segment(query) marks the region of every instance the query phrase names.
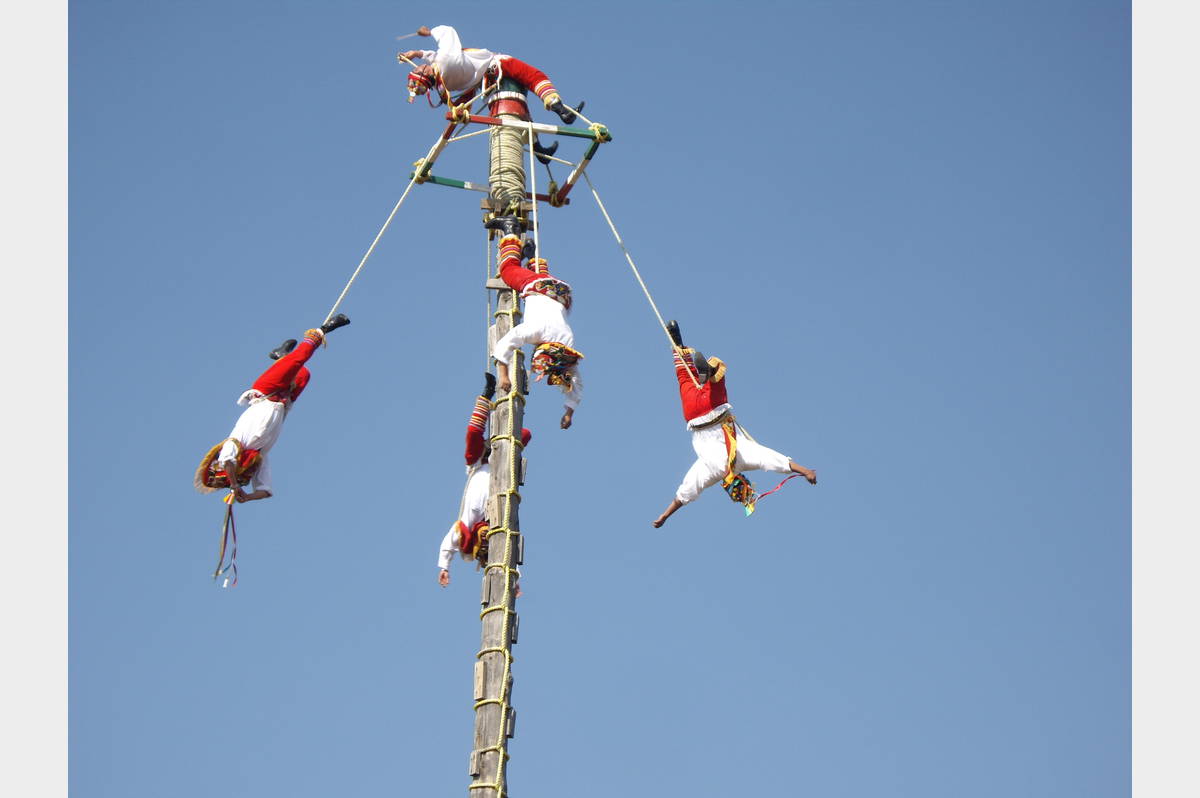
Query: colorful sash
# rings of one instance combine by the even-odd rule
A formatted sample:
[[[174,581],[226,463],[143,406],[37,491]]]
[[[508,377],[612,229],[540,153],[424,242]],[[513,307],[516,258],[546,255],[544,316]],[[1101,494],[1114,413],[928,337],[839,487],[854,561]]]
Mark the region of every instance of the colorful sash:
[[[758,501],[778,491],[789,481],[801,475],[791,474],[770,490],[761,494],[756,493],[753,484],[742,474],[735,471],[735,464],[737,451],[736,428],[736,418],[730,414],[721,421],[722,423],[728,457],[726,474],[722,481],[722,487],[733,501],[744,505],[746,517],[755,511]],[[743,430],[743,434],[750,435]]]
[[[572,303],[571,289],[568,284],[556,278],[545,276],[533,281],[523,289],[522,296],[527,296],[533,293],[540,294],[556,301],[563,305],[569,311]]]
[[[735,466],[737,452],[736,419],[732,414],[728,414],[721,422],[727,453],[727,471],[721,483],[722,487],[733,501],[742,504],[745,508],[746,517],[750,515],[755,511],[756,496],[753,485],[748,478],[736,471]]]

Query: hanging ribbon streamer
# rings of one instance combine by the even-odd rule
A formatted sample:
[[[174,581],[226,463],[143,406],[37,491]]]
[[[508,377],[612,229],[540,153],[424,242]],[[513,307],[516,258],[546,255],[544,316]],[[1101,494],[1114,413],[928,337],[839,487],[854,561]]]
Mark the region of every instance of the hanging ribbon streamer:
[[[757,496],[755,501],[758,501],[776,492],[782,488],[785,483],[800,476],[800,474],[792,474],[783,480],[774,488]]]
[[[222,588],[236,586],[238,579],[236,561],[237,547],[236,528],[233,511],[234,494],[232,492],[223,500],[227,505],[222,531],[218,564],[213,574],[214,581],[223,576]],[[228,564],[225,563],[227,547],[229,549],[230,555]],[[232,582],[229,576],[225,575],[230,572],[232,576]]]

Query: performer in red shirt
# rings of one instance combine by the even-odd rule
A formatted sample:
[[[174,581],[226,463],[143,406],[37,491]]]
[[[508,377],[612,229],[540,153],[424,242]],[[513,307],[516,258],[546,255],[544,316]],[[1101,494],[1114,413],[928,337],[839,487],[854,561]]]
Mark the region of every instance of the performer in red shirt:
[[[311,375],[305,364],[324,340],[327,333],[351,322],[344,314],[338,314],[319,328],[307,330],[299,345],[294,338],[287,340],[269,354],[276,362],[259,376],[250,389],[242,393],[236,402],[246,407],[227,439],[208,452],[196,474],[196,487],[203,492],[211,492],[227,487],[233,490],[236,501],[241,502],[268,498],[272,495],[271,474],[268,454],[280,435],[283,423],[291,407],[307,386]],[[247,494],[241,487],[248,482],[252,483],[253,491]]]
[[[698,350],[683,347],[677,322],[673,321],[667,325],[672,338],[683,351],[683,358],[677,350],[673,356],[684,417],[692,434],[692,444],[698,458],[684,477],[672,501],[652,525],[657,528],[682,506],[696,499],[703,490],[720,481],[734,500],[744,504],[749,515],[757,498],[748,480],[740,472],[758,469],[803,476],[810,484],[817,484],[816,472],[797,464],[785,456],[754,441],[737,422],[727,398],[726,365],[716,357],[705,360]]]
[[[464,457],[468,474],[458,518],[445,535],[439,548],[438,565],[438,582],[443,588],[450,583],[449,568],[456,552],[464,559],[485,563],[487,555],[486,542],[489,528],[486,517],[486,506],[490,493],[490,469],[488,463],[489,452],[484,432],[492,409],[491,400],[495,393],[496,381],[492,373],[485,373],[485,391],[476,399],[466,432]],[[528,445],[532,435],[528,429],[521,429],[522,448]]]
[[[511,390],[510,364],[516,351],[528,344],[534,347],[529,364],[538,381],[545,378],[548,385],[558,387],[564,394],[564,412],[559,425],[565,430],[572,425],[574,414],[582,399],[583,385],[579,362],[584,356],[574,348],[574,333],[567,319],[572,303],[572,294],[569,284],[549,274],[546,259],[530,258],[528,268],[521,266],[522,246],[519,235],[522,225],[515,216],[504,215],[487,222],[486,226],[503,234],[498,243],[498,258],[501,278],[512,289],[520,292],[524,300],[523,320],[495,342],[491,354],[496,359],[500,390],[503,394]]]
[[[437,50],[411,50],[400,54],[407,60],[420,58],[428,62],[417,67],[408,75],[409,102],[433,88],[440,77],[447,91],[457,93],[480,86],[487,79],[489,85],[497,82],[500,76],[512,78],[525,89],[532,91],[543,101],[545,107],[559,116],[563,123],[569,125],[575,121],[577,115],[564,105],[554,85],[544,72],[514,57],[479,48],[464,48],[455,29],[450,26],[441,25],[431,28],[423,26],[416,33],[435,39]],[[551,147],[544,152],[551,154],[556,147]],[[578,107],[582,110],[584,103],[580,102]]]

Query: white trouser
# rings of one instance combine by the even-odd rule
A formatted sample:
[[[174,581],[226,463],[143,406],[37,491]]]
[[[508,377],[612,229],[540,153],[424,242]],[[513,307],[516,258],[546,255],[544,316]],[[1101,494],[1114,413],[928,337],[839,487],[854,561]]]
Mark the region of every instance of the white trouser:
[[[709,427],[692,431],[692,444],[698,458],[685,475],[676,493],[676,499],[684,504],[694,501],[703,490],[721,481],[727,472],[728,454],[726,448],[722,424],[716,424]],[[790,458],[749,439],[739,425],[737,429],[737,451],[735,466],[737,471],[763,470],[781,473],[790,473]]]
[[[262,461],[250,484],[255,490],[262,489],[272,493],[270,464],[266,454],[277,441],[287,414],[287,406],[283,403],[256,398],[242,413],[229,436],[240,442],[245,449],[258,449],[262,456]],[[217,457],[218,462],[228,473],[236,463],[236,447],[232,441],[226,441]]]

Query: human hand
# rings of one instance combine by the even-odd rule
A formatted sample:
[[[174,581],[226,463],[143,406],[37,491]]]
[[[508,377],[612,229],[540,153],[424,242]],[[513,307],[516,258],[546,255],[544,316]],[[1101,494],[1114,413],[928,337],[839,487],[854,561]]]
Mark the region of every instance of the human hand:
[[[497,390],[502,394],[508,394],[512,388],[512,383],[510,378],[506,375],[502,375],[497,383]]]
[[[425,26],[422,26],[417,29],[416,33],[421,36],[425,36],[426,37],[431,36],[431,31],[429,27]]]
[[[652,522],[652,526],[655,528],[659,528],[665,523],[666,517],[659,517]]]
[[[443,588],[449,585],[450,579],[449,571],[446,569],[441,569],[438,575],[438,584]]]
[[[565,412],[560,421],[560,427],[565,430],[570,428],[572,424],[573,417],[573,413],[570,411]]]

